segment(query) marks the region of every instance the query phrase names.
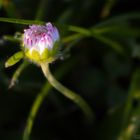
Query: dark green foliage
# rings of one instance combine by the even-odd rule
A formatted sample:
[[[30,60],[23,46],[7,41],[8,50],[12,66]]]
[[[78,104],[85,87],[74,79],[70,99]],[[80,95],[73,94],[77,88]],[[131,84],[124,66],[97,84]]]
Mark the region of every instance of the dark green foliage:
[[[140,40],[140,16],[138,0],[51,0],[19,0],[0,0],[0,87],[0,140],[22,140],[23,131],[26,125],[26,121],[32,105],[37,95],[49,93],[47,97],[44,96],[37,112],[33,127],[31,134],[30,140],[135,140],[140,139]],[[88,122],[77,106],[56,91],[51,89],[46,82],[40,68],[32,64],[27,63],[26,60],[18,62],[15,66],[5,69],[4,65],[7,59],[16,52],[20,51],[21,39],[17,32],[23,33],[23,29],[27,28],[28,24],[42,24],[49,21],[53,22],[58,28],[61,34],[62,50],[62,60],[55,61],[51,66],[52,70],[64,85],[75,91],[87,101],[92,108],[95,115],[95,120],[91,123]],[[8,89],[9,85],[13,88]]]

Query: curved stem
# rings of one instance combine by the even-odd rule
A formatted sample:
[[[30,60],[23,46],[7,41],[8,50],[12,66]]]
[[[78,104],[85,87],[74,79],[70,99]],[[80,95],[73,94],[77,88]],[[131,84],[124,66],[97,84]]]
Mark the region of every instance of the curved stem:
[[[44,100],[48,96],[48,92],[50,91],[52,87],[48,81],[47,81],[44,86],[43,86],[41,90],[38,94],[31,108],[27,121],[23,135],[23,140],[29,140],[29,139],[33,126],[36,116],[41,105]],[[59,79],[66,73],[70,70],[72,66],[76,64],[78,59],[74,58],[74,59],[75,60],[73,64],[73,60],[66,64],[65,64],[58,69],[57,70],[55,73],[55,76]]]
[[[91,108],[90,107],[83,98],[67,88],[57,81],[51,73],[49,69],[49,64],[43,63],[42,62],[41,67],[43,72],[45,76],[53,87],[63,94],[65,96],[70,99],[78,105],[85,114],[89,120],[92,120],[93,118],[93,113]]]
[[[29,140],[29,138],[32,128],[36,115],[43,101],[48,94],[50,92],[48,92],[51,87],[51,85],[47,82],[42,89],[42,90],[38,95],[35,100],[31,108],[30,114],[29,114],[27,122],[23,135],[23,140]]]

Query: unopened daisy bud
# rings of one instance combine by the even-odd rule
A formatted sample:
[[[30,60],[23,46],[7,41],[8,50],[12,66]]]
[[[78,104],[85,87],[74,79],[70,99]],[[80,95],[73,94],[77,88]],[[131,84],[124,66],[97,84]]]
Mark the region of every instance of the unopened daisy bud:
[[[25,54],[26,57],[32,61],[38,63],[46,62],[49,63],[53,61],[57,58],[59,49],[58,43],[57,43],[59,40],[59,33],[56,27],[51,24],[52,23],[48,23],[44,26],[40,25],[33,25],[28,28],[30,29],[26,29],[24,30],[23,41],[23,46]]]

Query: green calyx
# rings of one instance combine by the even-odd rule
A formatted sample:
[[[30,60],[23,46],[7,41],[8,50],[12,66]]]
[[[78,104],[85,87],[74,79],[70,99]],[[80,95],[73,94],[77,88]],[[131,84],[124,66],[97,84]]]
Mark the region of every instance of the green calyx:
[[[31,50],[27,48],[23,51],[25,52],[25,57],[34,62],[38,64],[46,62],[44,63],[51,63],[57,59],[58,58],[58,54],[59,50],[58,51],[59,46],[58,48],[58,43],[55,43],[55,44],[52,49],[45,48],[43,52],[41,54],[38,50],[34,49]]]

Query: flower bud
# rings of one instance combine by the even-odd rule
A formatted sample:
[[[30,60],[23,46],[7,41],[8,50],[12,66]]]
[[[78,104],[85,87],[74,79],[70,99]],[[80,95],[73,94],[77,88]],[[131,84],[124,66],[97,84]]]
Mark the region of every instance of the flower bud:
[[[23,38],[23,46],[25,54],[26,57],[30,60],[34,62],[39,63],[45,62],[50,63],[55,60],[58,56],[59,48],[58,44],[59,38],[59,33],[56,27],[51,24],[52,23],[48,23],[44,26],[39,25],[35,25],[29,26],[29,29],[25,29],[24,31]]]

